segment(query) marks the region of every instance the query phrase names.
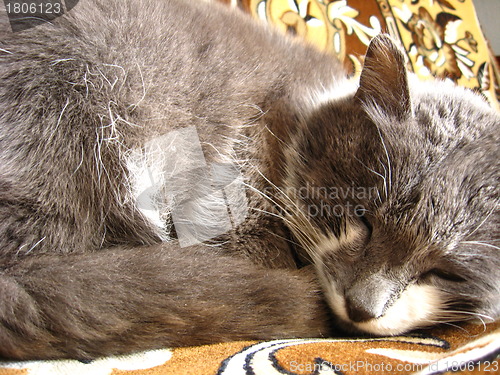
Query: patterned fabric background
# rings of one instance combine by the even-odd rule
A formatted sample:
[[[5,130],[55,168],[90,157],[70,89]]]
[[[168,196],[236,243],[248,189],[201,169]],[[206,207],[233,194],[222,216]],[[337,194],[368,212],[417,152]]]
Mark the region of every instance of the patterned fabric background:
[[[164,349],[125,356],[103,358],[87,363],[72,360],[12,362],[0,361],[0,375],[59,375],[94,374],[98,375],[131,374],[141,375],[180,374],[248,375],[297,374],[361,374],[500,374],[500,322],[490,324],[437,327],[420,333],[396,337],[369,339],[324,339],[282,340],[266,342],[236,342],[190,348]],[[362,63],[362,57],[371,38],[381,31],[387,31],[400,42],[407,52],[410,69],[423,78],[433,75],[452,79],[460,84],[483,92],[493,106],[498,107],[498,71],[490,56],[488,48],[478,24],[471,0],[221,0],[243,9],[256,17],[272,23],[284,31],[304,37],[322,49],[340,57],[351,73],[358,72]]]
[[[485,326],[479,325],[467,325],[459,327],[438,328],[424,333],[384,338],[279,340],[264,342],[235,342],[186,348],[154,350],[130,355],[103,358],[87,363],[71,360],[11,362],[0,362],[0,375],[196,375],[372,375],[396,374],[405,375],[423,375],[452,374],[458,375],[500,374],[500,323]]]
[[[463,86],[482,92],[494,108],[499,109],[500,92],[499,87],[500,76],[496,62],[481,31],[476,15],[472,0],[225,0],[221,0],[234,6],[238,6],[258,18],[275,25],[283,31],[303,37],[320,48],[337,56],[344,61],[347,69],[351,72],[359,72],[362,64],[362,57],[371,38],[381,32],[387,32],[399,41],[407,53],[410,69],[423,79],[434,76],[451,79]]]

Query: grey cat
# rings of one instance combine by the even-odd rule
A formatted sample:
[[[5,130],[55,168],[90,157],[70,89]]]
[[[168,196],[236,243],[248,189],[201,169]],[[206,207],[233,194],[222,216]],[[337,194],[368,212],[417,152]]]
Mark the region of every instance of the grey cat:
[[[388,36],[380,35],[370,43],[359,83],[348,81],[339,61],[255,23],[246,16],[212,3],[174,0],[81,0],[71,11],[47,24],[13,33],[4,13],[0,19],[0,357],[21,359],[70,357],[82,359],[165,346],[196,345],[230,340],[329,336],[339,330],[388,336],[435,324],[474,319],[492,321],[500,316],[499,195],[499,116],[476,94],[441,81],[420,83],[406,72],[404,56]],[[220,218],[229,217],[227,228]]]

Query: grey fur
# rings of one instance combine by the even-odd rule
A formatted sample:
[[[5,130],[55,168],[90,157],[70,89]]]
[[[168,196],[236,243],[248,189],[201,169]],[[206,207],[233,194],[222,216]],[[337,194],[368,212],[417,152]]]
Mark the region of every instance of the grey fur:
[[[343,293],[351,319],[339,319],[340,327],[359,329],[354,323],[379,317],[410,284],[432,285],[448,296],[436,321],[462,320],[463,313],[445,313],[447,309],[497,318],[500,313],[500,258],[498,254],[498,115],[472,93],[437,82],[417,87],[409,86],[402,56],[389,38],[381,35],[370,45],[358,92],[336,94],[344,98],[312,103],[311,94],[345,80],[341,64],[331,57],[272,32],[240,14],[218,5],[178,0],[82,0],[72,11],[49,24],[17,33],[9,32],[5,15],[0,16],[0,356],[11,358],[86,358],[165,346],[193,345],[228,340],[330,335],[332,326],[324,300],[332,303],[330,284]],[[137,210],[131,190],[127,156],[154,137],[185,126],[196,126],[207,161],[238,163],[246,180],[250,214],[244,223],[210,244],[181,249],[174,240],[163,243],[157,229]],[[374,196],[300,197],[296,194],[302,187],[362,188],[379,193]],[[342,215],[308,217],[306,206],[363,207],[363,214],[346,209]],[[341,238],[350,226],[356,229],[357,237],[332,250],[318,248],[327,238]],[[313,262],[324,290],[324,296],[310,266],[298,271],[297,267]]]

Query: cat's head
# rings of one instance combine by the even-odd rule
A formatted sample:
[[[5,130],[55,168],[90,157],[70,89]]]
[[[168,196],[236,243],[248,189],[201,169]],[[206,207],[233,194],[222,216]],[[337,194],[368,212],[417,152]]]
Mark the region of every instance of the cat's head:
[[[286,152],[288,162],[285,175],[288,197],[282,201],[289,213],[287,218],[290,228],[313,260],[332,309],[345,328],[382,335],[395,334],[437,323],[478,318],[488,322],[500,316],[499,153],[500,116],[487,105],[483,99],[470,91],[445,82],[418,83],[406,70],[404,56],[389,37],[381,35],[370,43],[358,87],[349,95],[324,99],[304,116],[303,126]]]

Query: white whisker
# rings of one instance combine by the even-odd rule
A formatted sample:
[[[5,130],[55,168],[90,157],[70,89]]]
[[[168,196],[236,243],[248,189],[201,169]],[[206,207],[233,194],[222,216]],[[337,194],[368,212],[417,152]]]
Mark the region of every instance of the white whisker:
[[[387,178],[383,181],[387,183],[386,190],[386,197],[389,192],[390,192],[392,185],[392,170],[391,163],[387,147],[383,138],[379,127],[377,125],[377,128],[378,134],[384,149],[385,154],[386,154],[388,174]],[[384,167],[385,170],[385,166],[381,163]]]
[[[473,234],[479,230],[485,222],[487,222],[492,214],[496,211],[494,209],[487,214],[485,218],[473,231],[469,233],[469,236]]]
[[[143,91],[142,96],[138,101],[138,102],[129,106],[133,110],[138,107],[139,104],[145,99],[146,95],[146,88],[144,78],[140,65],[137,62],[137,67],[139,71],[140,79],[141,77],[142,89]]]
[[[480,241],[462,241],[459,243],[464,244],[472,244],[477,245],[490,247],[495,249],[500,250],[500,247],[487,243]]]
[[[82,144],[81,147],[81,157],[80,162],[73,172],[74,175],[79,169],[80,169],[83,164],[84,158],[84,148]]]
[[[25,253],[27,255],[28,254],[36,247],[46,239],[46,236],[44,237],[37,242]]]

